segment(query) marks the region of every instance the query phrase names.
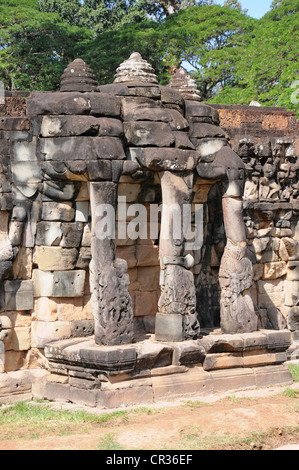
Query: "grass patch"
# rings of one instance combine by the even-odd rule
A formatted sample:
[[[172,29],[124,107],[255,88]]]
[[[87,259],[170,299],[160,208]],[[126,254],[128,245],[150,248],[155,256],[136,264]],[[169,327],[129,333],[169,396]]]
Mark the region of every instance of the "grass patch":
[[[6,406],[0,409],[0,439],[4,440],[19,439],[36,439],[49,434],[66,435],[70,435],[83,430],[82,425],[84,425],[84,429],[87,433],[90,427],[96,425],[101,426],[112,425],[122,420],[127,418],[127,412],[122,410],[110,413],[105,413],[100,415],[89,413],[83,410],[76,410],[72,411],[66,410],[55,410],[48,404],[34,404],[29,402],[21,401],[10,406]]]
[[[290,398],[299,398],[299,390],[295,390],[288,388],[282,392],[282,395],[287,397]]]
[[[105,435],[100,439],[100,441],[98,447],[99,450],[123,450],[123,449],[117,441],[114,436],[113,433],[109,433]]]
[[[197,400],[193,401],[194,400],[189,400],[185,402],[184,403],[184,407],[188,408],[192,410],[196,410],[203,407],[209,406],[211,404]]]
[[[295,382],[299,382],[299,364],[289,364],[289,366],[288,366],[293,378],[294,383]]]

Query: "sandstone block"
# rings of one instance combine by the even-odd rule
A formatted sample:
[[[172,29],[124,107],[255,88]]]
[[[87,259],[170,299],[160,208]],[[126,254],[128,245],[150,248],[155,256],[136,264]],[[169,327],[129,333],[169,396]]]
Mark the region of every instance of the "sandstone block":
[[[281,262],[266,263],[264,266],[264,274],[263,279],[277,279],[283,276],[287,273],[287,266],[285,262],[283,261],[279,261]]]
[[[80,384],[81,383],[78,383],[76,387],[72,386],[70,386],[70,393],[69,398],[71,402],[85,406],[94,407],[98,406],[97,405],[98,390],[87,390],[83,388],[79,388]],[[83,380],[79,381],[79,382],[83,382]]]
[[[214,370],[210,372],[211,380],[213,384],[213,388],[217,393],[221,393],[234,390],[243,390],[253,388],[256,386],[255,376],[252,368],[237,368],[230,370]]]
[[[136,250],[137,262],[137,266],[160,266],[159,253],[159,246],[151,245],[137,245]]]
[[[6,310],[18,311],[22,311],[31,310],[33,307],[33,285],[32,281],[26,280],[22,281],[19,280],[15,281],[5,281],[4,285],[5,293],[5,300]]]
[[[42,271],[61,271],[70,270],[74,268],[76,264],[78,253],[77,248],[67,248],[57,247],[37,246],[35,252],[34,261]]]
[[[179,342],[183,340],[183,316],[179,314],[161,314],[157,313],[156,318],[155,337],[156,341],[174,342],[179,341]]]
[[[30,120],[24,117],[6,117],[1,119],[0,124],[0,130],[3,131],[29,131],[30,129]]]
[[[141,166],[153,171],[162,171],[166,170],[181,171],[190,171],[195,168],[198,157],[196,151],[169,148],[147,147],[149,148],[133,148],[129,149],[132,160],[137,160]]]
[[[77,222],[73,223],[61,223],[62,239],[60,245],[61,247],[66,248],[78,248],[80,245],[82,239],[83,231],[83,224],[81,221]],[[76,219],[77,217],[77,212],[78,208],[77,206],[78,202],[76,204]],[[80,205],[79,208],[80,210]]]
[[[287,237],[280,240],[280,242],[279,255],[282,260],[286,261],[294,259],[298,259],[299,253],[299,245],[298,241],[292,238]]]
[[[161,95],[161,101],[166,104],[174,104],[183,107],[184,105],[184,101],[181,94],[175,90],[169,87],[161,86],[160,85]]]
[[[59,221],[70,222],[74,220],[75,216],[75,209],[73,209],[71,202],[58,203],[56,202],[44,202],[42,205],[42,219],[45,221]]]
[[[108,160],[89,160],[87,163],[87,172],[89,181],[110,181],[112,178],[112,162]]]
[[[30,349],[31,345],[31,328],[29,327],[18,327],[13,329],[10,337],[7,343],[6,344],[6,349],[9,350],[22,351],[26,351]]]
[[[115,391],[99,391],[97,398],[97,406],[108,408],[117,408],[123,405],[130,406],[143,404],[148,403],[153,403],[154,399],[153,390],[151,386],[139,386],[134,387],[120,390],[116,393]]]
[[[136,122],[124,122],[124,130],[128,145],[137,146],[147,146],[168,147],[175,143],[175,137],[173,134],[169,125],[165,123],[160,123],[145,121],[140,121]]]
[[[10,372],[14,372],[19,370],[23,368],[25,364],[26,360],[26,352],[24,351],[16,351],[10,350],[12,351],[6,351],[5,356],[5,372],[9,373]]]
[[[299,330],[299,306],[294,306],[288,309],[288,319],[287,317],[288,328],[292,331],[294,331]]]
[[[212,378],[210,374],[199,367],[195,367],[184,373],[168,376],[154,377],[152,378],[153,388],[155,400],[170,399],[176,396],[196,396],[212,394],[214,389]]]
[[[195,150],[195,146],[193,145],[186,132],[183,132],[173,131],[175,139],[175,147],[181,149],[190,149]]]
[[[299,285],[298,281],[291,281],[286,280],[284,283],[285,301],[285,305],[290,306],[294,306],[298,304],[299,302]]]
[[[275,353],[255,354],[251,354],[252,352],[249,354],[245,352],[244,355],[244,367],[257,367],[267,365],[280,364],[286,361],[287,360],[287,356],[285,352]]]
[[[71,136],[90,135],[94,136],[98,134],[100,128],[100,124],[99,120],[95,117],[91,116],[44,116],[41,127],[41,137],[66,137]]]
[[[140,184],[133,184],[119,183],[118,188],[118,196],[121,196],[126,198],[126,202],[128,203],[132,202],[136,202],[138,201],[138,197],[141,191],[142,187]]]
[[[206,138],[225,138],[225,132],[218,126],[212,125],[214,124],[202,123],[192,123],[191,128],[190,138],[197,138],[201,139]]]
[[[100,136],[104,136],[121,137],[123,134],[123,125],[121,121],[117,119],[102,117],[103,118],[98,118],[98,122],[100,123],[100,127],[98,135]]]
[[[214,354],[207,354],[204,360],[203,365],[204,370],[208,371],[213,370],[222,369],[226,369],[242,367],[244,366],[244,362],[243,357],[241,353],[218,353]]]
[[[299,281],[299,261],[289,261],[287,268],[287,280],[292,281]]]
[[[32,313],[32,321],[38,321],[49,322],[53,321],[53,322],[58,320],[58,306],[56,301],[47,297],[34,298],[34,307]]]
[[[120,116],[121,104],[120,98],[106,93],[90,93],[86,95],[90,101],[91,109],[90,114],[97,116],[118,117]]]
[[[169,366],[172,364],[172,360],[173,350],[171,346],[164,344],[160,344],[148,341],[137,343],[137,356],[136,369],[141,370],[150,369]]]
[[[67,384],[63,384],[51,382],[47,382],[44,393],[43,392],[43,397],[49,400],[66,402],[70,401],[70,386]]]
[[[30,280],[32,277],[32,269],[33,255],[32,250],[31,248],[21,247],[19,250],[18,254],[13,264],[12,270],[13,272],[13,278],[16,279]]]
[[[79,252],[79,256],[76,263],[76,268],[79,269],[89,269],[89,267],[92,256],[90,247],[82,247]]]
[[[205,355],[205,350],[203,346],[199,340],[190,340],[179,343],[170,343],[170,345],[173,349],[173,365],[186,365],[202,363],[204,359]]]
[[[35,269],[33,272],[34,297],[70,297],[70,298],[83,296],[84,290],[86,271],[82,270],[64,271],[60,271],[52,272]]]
[[[50,342],[67,338],[71,337],[71,326],[70,322],[64,322],[58,321],[54,322],[34,321],[33,320],[31,330],[31,346],[41,349],[45,347],[46,344]]]
[[[51,93],[33,92],[30,99],[27,102],[27,113],[29,116],[44,115],[65,115],[63,114],[70,115],[74,114],[76,115],[89,114],[91,107],[90,101],[88,95],[80,93],[72,92],[61,93],[59,92]]]
[[[134,312],[135,316],[154,315],[155,315],[158,310],[158,297],[156,292],[143,292],[145,291],[140,292],[136,291],[134,295],[135,295],[135,310]]]
[[[138,267],[137,272],[137,278],[139,286],[141,291],[155,291],[159,290],[160,268],[157,266],[151,266],[147,267]]]
[[[199,102],[187,100],[185,101],[186,111],[186,115],[189,117],[211,117],[214,115],[216,111],[210,106]]]
[[[255,382],[257,387],[264,387],[279,384],[289,384],[293,383],[292,376],[287,366],[281,365],[272,365],[274,366],[260,367],[253,368],[253,372],[255,376]]]
[[[45,156],[45,160],[52,161],[96,160],[98,159],[111,160],[126,159],[121,140],[116,137],[94,137],[82,136],[80,137],[65,137],[40,139],[41,145],[41,151]]]

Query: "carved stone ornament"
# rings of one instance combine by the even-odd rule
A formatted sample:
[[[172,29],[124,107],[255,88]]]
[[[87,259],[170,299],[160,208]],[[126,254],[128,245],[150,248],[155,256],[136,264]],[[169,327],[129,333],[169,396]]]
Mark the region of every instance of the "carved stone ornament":
[[[88,92],[94,91],[96,89],[97,85],[94,74],[91,68],[81,59],[75,59],[65,70],[62,76],[60,92],[69,92],[73,91]]]
[[[116,72],[114,83],[119,83],[134,82],[138,83],[141,82],[154,84],[158,84],[158,79],[152,66],[145,60],[141,56],[138,52],[134,52],[129,59],[123,62],[118,68]]]

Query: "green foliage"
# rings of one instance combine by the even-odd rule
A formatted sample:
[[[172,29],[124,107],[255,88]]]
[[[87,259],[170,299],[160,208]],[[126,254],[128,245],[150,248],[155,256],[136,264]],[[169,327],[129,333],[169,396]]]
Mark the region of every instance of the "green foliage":
[[[299,382],[299,364],[291,364],[288,366],[293,378],[294,382]]]
[[[170,78],[169,71],[171,67],[186,67],[197,82],[202,100],[222,104],[248,104],[254,99],[267,106],[284,106],[288,109],[298,109],[298,84],[299,0],[274,0],[270,11],[260,21],[249,17],[242,8],[242,2],[235,0],[227,0],[223,7],[215,4],[214,0],[36,0],[7,0],[0,3],[0,78],[9,89],[19,89],[54,90],[59,88],[61,75],[68,64],[77,57],[83,58],[93,69],[100,84],[111,83],[118,66],[134,52],[138,52],[154,66],[161,84],[167,84]]]
[[[234,77],[234,64],[236,55],[239,48],[248,42],[256,20],[248,17],[237,9],[212,5],[214,6],[193,7],[168,17],[161,28],[161,41],[165,47],[165,58],[167,65],[179,67],[182,63],[187,64],[193,69],[192,76],[196,81],[203,100],[209,100],[216,94],[219,87],[229,86]]]
[[[134,52],[139,52],[145,60],[148,60],[152,65],[162,81],[165,73],[165,65],[162,59],[163,55],[163,47],[160,36],[159,25],[153,21],[148,21],[144,23],[127,25],[115,31],[109,31],[101,35],[81,49],[81,56],[92,68],[100,84],[104,84],[113,82],[115,73],[118,66]]]
[[[8,0],[4,3],[1,3],[0,8],[1,27],[0,34],[0,78],[9,89],[35,89],[48,90],[55,89],[59,85],[61,74],[70,61],[76,57],[76,48],[74,44],[83,43],[90,38],[90,33],[86,29],[69,26],[61,22],[58,15],[38,12],[36,0]]]
[[[146,4],[146,0],[128,0],[91,0],[87,1],[71,0],[39,0],[39,7],[42,12],[58,13],[63,22],[71,26],[83,27],[89,29],[93,32],[94,37],[102,32],[118,28],[130,23],[138,23],[146,20],[146,15],[145,10]]]
[[[284,106],[291,110],[298,107],[292,98],[295,90],[292,85],[299,77],[298,57],[299,27],[299,0],[286,0],[281,2],[278,7],[267,14],[260,20],[256,22],[251,38],[235,51],[230,57],[230,61],[233,65],[235,74],[234,81],[216,96],[213,101],[218,103],[227,104],[231,103],[249,104],[251,100],[256,100],[267,106]]]

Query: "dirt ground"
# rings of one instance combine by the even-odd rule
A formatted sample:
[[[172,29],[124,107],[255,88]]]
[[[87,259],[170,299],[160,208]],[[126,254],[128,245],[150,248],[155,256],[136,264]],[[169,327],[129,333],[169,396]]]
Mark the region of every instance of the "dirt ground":
[[[27,434],[25,430],[20,438],[0,441],[0,450],[172,450],[272,450],[288,444],[299,444],[299,382],[291,386],[263,389],[207,398],[189,399],[135,408],[126,408],[125,413],[116,420],[105,423],[90,423],[85,426],[73,424],[63,435],[53,432],[32,437],[32,431]],[[54,404],[57,409],[79,409],[73,405]],[[109,413],[116,410],[99,410],[83,408],[90,413]],[[293,394],[285,392],[293,390]]]

